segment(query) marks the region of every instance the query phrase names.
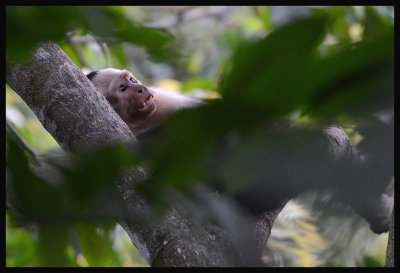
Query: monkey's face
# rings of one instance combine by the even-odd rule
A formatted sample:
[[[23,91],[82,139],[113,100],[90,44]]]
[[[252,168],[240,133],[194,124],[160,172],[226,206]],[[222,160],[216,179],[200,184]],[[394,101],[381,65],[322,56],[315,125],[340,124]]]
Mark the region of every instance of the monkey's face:
[[[110,90],[105,95],[107,99],[120,116],[124,119],[143,117],[147,116],[155,110],[155,104],[153,99],[153,95],[146,86],[142,84],[127,70],[123,70],[120,74],[113,78],[110,84]]]

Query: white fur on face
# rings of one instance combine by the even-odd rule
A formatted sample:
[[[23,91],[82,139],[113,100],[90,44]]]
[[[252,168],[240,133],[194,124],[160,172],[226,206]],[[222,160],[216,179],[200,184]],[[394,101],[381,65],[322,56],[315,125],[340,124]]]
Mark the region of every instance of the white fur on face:
[[[106,68],[108,69],[99,70],[97,74],[93,79],[92,81],[98,90],[98,91],[104,95],[108,92],[111,92],[112,86],[113,86],[115,81],[118,81],[120,76],[124,73],[131,73],[127,70],[122,70],[111,68]]]
[[[175,113],[185,109],[197,107],[204,104],[203,101],[171,91],[159,88],[149,87],[149,91],[154,97],[155,110],[151,114],[144,117],[133,118],[125,115],[129,111],[121,111],[120,115],[129,126],[133,132],[137,136],[149,130],[150,129],[159,125],[167,118]],[[92,79],[92,81],[100,93],[107,97],[113,91],[112,88],[117,88],[122,77],[127,75],[134,78],[140,85],[141,83],[127,70],[122,70],[111,68],[106,68],[108,69],[99,70],[96,75]],[[127,109],[128,107],[127,102],[120,102],[121,109]]]

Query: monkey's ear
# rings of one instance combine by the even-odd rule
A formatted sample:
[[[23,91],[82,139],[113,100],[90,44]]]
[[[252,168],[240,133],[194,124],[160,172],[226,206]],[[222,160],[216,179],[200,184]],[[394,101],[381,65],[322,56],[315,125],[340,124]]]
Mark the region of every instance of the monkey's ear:
[[[98,74],[98,71],[94,71],[90,72],[90,73],[86,75],[89,80],[92,81],[94,77]]]

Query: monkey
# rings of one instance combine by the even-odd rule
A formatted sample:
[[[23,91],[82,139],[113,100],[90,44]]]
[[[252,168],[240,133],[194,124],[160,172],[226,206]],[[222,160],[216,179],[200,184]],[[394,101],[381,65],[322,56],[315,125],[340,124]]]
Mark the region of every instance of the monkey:
[[[92,82],[97,89],[107,100],[114,109],[129,127],[135,136],[139,136],[158,126],[169,117],[180,111],[200,106],[205,103],[199,99],[156,87],[148,87],[143,84],[128,70],[121,70],[113,68],[107,68],[98,71],[94,71],[86,75],[88,79]]]
[[[112,68],[108,68],[97,71],[94,71],[86,75],[92,82],[97,89],[108,101],[113,108],[128,125],[132,132],[137,136],[139,136],[160,125],[170,116],[180,111],[200,106],[205,104],[203,101],[160,88],[146,86],[137,79],[127,70],[121,70]],[[250,187],[238,193],[238,194],[232,198],[254,215],[259,215],[264,211],[277,208],[283,203],[305,190],[303,188],[313,188],[319,179],[313,182],[304,182],[306,184],[287,182],[286,186],[292,191],[285,194],[275,194],[271,196],[264,192],[265,188],[262,183],[256,183],[254,187]],[[373,231],[379,233],[387,231],[389,227],[390,219],[390,212],[393,206],[393,200],[384,195],[369,196],[366,205],[360,204],[348,198],[344,198],[345,203],[349,203],[357,212],[369,222]],[[358,158],[348,138],[340,127],[332,127],[325,133],[327,137],[331,139],[330,145],[337,144],[343,142],[342,153],[347,154],[351,158]],[[344,196],[349,187],[337,185],[339,192]],[[287,124],[279,122],[279,127],[273,126],[278,131],[287,129]],[[214,188],[219,192],[224,192],[224,189],[220,187],[217,181]],[[340,162],[348,156],[344,155],[337,155]],[[372,207],[379,213],[370,212]],[[313,147],[310,143],[307,147]],[[363,197],[368,195],[364,194]]]

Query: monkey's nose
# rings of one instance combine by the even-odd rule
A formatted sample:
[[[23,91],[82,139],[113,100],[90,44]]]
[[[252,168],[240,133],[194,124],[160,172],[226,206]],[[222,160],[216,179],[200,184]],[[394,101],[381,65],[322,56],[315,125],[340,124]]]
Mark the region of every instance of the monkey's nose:
[[[145,86],[138,84],[134,86],[134,91],[138,92],[136,93],[141,93],[145,92],[147,88]]]

